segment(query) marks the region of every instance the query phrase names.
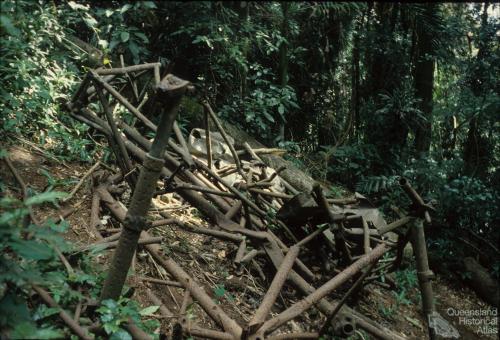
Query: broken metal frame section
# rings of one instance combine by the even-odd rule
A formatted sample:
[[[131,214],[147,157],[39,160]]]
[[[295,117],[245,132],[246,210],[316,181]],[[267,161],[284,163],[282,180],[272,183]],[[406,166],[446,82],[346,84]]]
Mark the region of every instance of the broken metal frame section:
[[[72,116],[106,134],[125,176],[132,168],[129,156],[143,163],[128,212],[110,193],[110,184],[101,184],[94,193],[92,211],[102,202],[124,226],[101,298],[118,298],[139,238],[150,239],[145,218],[159,177],[169,178],[172,189],[211,220],[220,230],[196,226],[163,215],[168,223],[174,223],[187,231],[213,236],[239,245],[234,261],[238,266],[250,263],[260,269],[253,258],[258,255],[266,257],[276,267],[276,273],[260,307],[246,326],[239,325],[214,303],[201,287],[171,259],[160,254],[158,244],[141,244],[176,280],[175,284],[186,289],[185,297],[191,296],[224,331],[210,330],[186,323],[180,314],[176,327],[192,335],[218,339],[263,338],[287,338],[288,335],[271,335],[270,333],[314,305],[328,317],[320,333],[332,322],[335,332],[346,334],[357,326],[383,339],[403,339],[346,306],[344,301],[364,280],[380,257],[395,245],[382,239],[381,235],[412,221],[413,217],[403,218],[377,230],[371,229],[363,216],[348,216],[344,213],[334,213],[330,204],[354,204],[358,199],[326,199],[319,185],[314,187],[314,198],[318,207],[328,218],[329,225],[321,227],[300,240],[293,238],[296,245],[289,247],[267,227],[271,220],[263,209],[268,203],[267,196],[283,205],[298,193],[293,187],[285,186],[292,195],[272,191],[267,184],[284,169],[278,168],[268,179],[265,175],[253,182],[250,169],[248,177],[238,157],[241,152],[235,149],[207,101],[202,103],[205,109],[207,165],[189,153],[184,138],[175,124],[175,110],[181,97],[189,88],[189,84],[170,75],[160,82],[158,62],[115,69],[89,71],[69,106]],[[298,256],[300,251],[305,251],[307,245],[331,229],[334,233],[336,245],[347,267],[318,289],[303,278],[314,281],[314,275]],[[158,127],[154,124],[114,88],[108,82],[124,74],[130,86],[137,87],[134,83],[138,76],[133,72],[147,72],[154,69],[156,95],[151,99],[160,101],[167,110],[162,114]],[[225,172],[215,170],[211,157],[210,120],[212,120],[229,147],[239,173],[244,180],[238,188],[224,181]],[[106,94],[125,107],[145,126],[156,133],[153,143],[144,138],[136,129],[113,117]],[[278,293],[287,281],[306,297],[275,317],[266,320]],[[344,236],[358,234],[356,228],[346,228],[343,223],[361,217],[362,253],[353,257]],[[326,296],[369,266],[338,304],[327,301]],[[403,186],[420,212],[426,218],[430,209],[405,181]],[[106,121],[85,107],[96,94],[101,101]],[[412,240],[416,248],[426,250],[422,231],[416,227]],[[416,251],[419,272],[426,273],[428,269],[426,254]],[[421,283],[425,311],[433,311],[427,300],[429,290],[422,273]],[[297,338],[317,337],[319,332],[289,334]],[[245,151],[259,163],[259,155],[246,144]],[[98,212],[92,212],[92,225],[98,227]],[[173,130],[180,145],[168,138]],[[164,306],[162,314],[172,315],[168,307]],[[274,220],[279,225],[288,228],[281,220]],[[173,150],[173,154],[164,150],[167,145]],[[236,223],[239,214],[245,223]],[[245,250],[250,244],[255,248],[251,251]],[[146,83],[140,97],[146,92]],[[372,242],[379,244],[371,249]],[[180,168],[183,163],[189,167]]]

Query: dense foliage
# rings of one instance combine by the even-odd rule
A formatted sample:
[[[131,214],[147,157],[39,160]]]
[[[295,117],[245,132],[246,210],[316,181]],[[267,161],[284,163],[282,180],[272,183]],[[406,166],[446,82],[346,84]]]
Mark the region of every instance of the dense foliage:
[[[450,243],[440,242],[464,229],[494,240],[498,238],[499,162],[498,114],[499,108],[498,4],[436,4],[286,3],[232,3],[157,3],[156,15],[167,19],[163,30],[146,32],[155,45],[154,54],[167,58],[175,71],[197,83],[218,107],[221,114],[269,144],[274,143],[288,148],[300,163],[316,177],[336,182],[376,198],[387,207],[405,199],[397,185],[397,176],[407,176],[426,200],[436,202],[438,208],[433,225],[433,241],[438,243],[439,255],[457,260],[457,248],[471,253],[476,250],[457,245],[457,237]]]
[[[3,213],[0,218],[0,328],[3,332],[9,330],[9,339],[44,339],[79,338],[69,332],[68,327],[59,327],[57,321],[60,308],[49,307],[42,303],[33,302],[31,296],[32,286],[44,286],[57,303],[65,309],[85,299],[83,288],[91,299],[98,299],[105,274],[88,254],[81,253],[73,256],[72,262],[77,265],[63,267],[59,257],[62,252],[70,251],[73,247],[60,236],[69,226],[66,221],[57,223],[50,219],[39,225],[32,223],[25,223],[29,210],[33,206],[43,204],[56,204],[58,199],[66,196],[66,194],[49,190],[32,196],[23,202],[7,197],[0,199],[0,209]],[[150,331],[158,327],[158,323],[154,320],[141,321],[141,316],[150,315],[160,307],[154,306],[140,310],[136,302],[124,297],[117,302],[106,299],[98,310],[104,331],[115,339],[131,339],[130,335],[122,328],[124,322],[131,318],[141,327]]]
[[[499,18],[499,4],[424,3],[418,4],[386,3],[274,2],[156,2],[80,1],[76,2],[28,1],[1,1],[0,120],[2,134],[27,136],[64,159],[91,160],[95,150],[87,127],[70,119],[62,107],[87,67],[118,64],[122,53],[127,64],[160,61],[176,74],[192,81],[213,103],[219,114],[268,144],[288,148],[294,161],[316,177],[368,195],[387,208],[406,199],[397,185],[397,176],[407,176],[427,201],[433,201],[437,209],[430,232],[430,246],[451,265],[463,254],[476,255],[478,249],[461,243],[460,238],[489,240],[498,245],[500,179]],[[482,263],[498,276],[498,263]],[[21,203],[1,202],[14,206],[18,214],[24,211]],[[53,253],[42,259],[50,266]],[[488,255],[489,246],[480,249]]]

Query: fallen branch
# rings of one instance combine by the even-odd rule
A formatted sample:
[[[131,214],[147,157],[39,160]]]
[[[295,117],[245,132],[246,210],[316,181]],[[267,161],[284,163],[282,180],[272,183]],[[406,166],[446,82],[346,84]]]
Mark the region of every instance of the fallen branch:
[[[70,200],[80,188],[83,184],[86,179],[100,166],[101,162],[99,161],[97,161],[84,175],[70,193],[64,198],[62,200],[64,203]]]
[[[245,255],[241,258],[240,263],[245,263],[249,262],[256,256],[260,255],[264,255],[265,253],[264,251],[260,251],[256,249],[253,249],[250,251]]]
[[[139,280],[154,283],[159,284],[176,287],[181,288],[183,288],[182,284],[178,282],[174,281],[157,279],[156,278],[142,277],[138,277]]]
[[[57,308],[59,311],[59,316],[73,332],[75,334],[81,338],[85,340],[93,340],[94,338],[85,330],[66,312],[54,301],[47,291],[37,285],[33,285],[32,287],[34,291],[38,294],[47,305],[52,308]]]
[[[303,332],[299,333],[292,333],[282,334],[274,336],[270,336],[265,339],[272,340],[284,340],[289,339],[287,340],[302,339],[318,339],[320,335],[316,332]]]
[[[204,339],[212,339],[229,340],[233,340],[234,338],[230,333],[217,331],[193,326],[184,329],[186,333]]]
[[[240,244],[237,251],[234,259],[234,263],[239,264],[241,261],[243,257],[246,250],[246,241],[243,239]]]
[[[75,252],[82,252],[91,250],[95,249],[104,250],[108,249],[115,248],[118,246],[119,241],[113,241],[109,242],[100,242],[96,243],[86,246],[75,249]],[[138,245],[145,245],[157,243],[161,243],[162,239],[162,237],[147,237],[138,240]],[[120,234],[116,234],[112,236],[118,235],[120,238]]]
[[[150,289],[146,289],[146,294],[151,301],[154,305],[158,305],[161,314],[166,317],[173,317],[174,315],[164,304],[161,300],[161,299],[156,296]]]
[[[335,238],[335,243],[343,258],[346,263],[348,263],[352,260],[350,252],[348,248],[343,234],[344,230],[342,223],[343,222],[337,223],[339,221],[330,208],[329,204],[324,195],[321,187],[319,183],[314,183],[313,190],[315,194],[314,198],[318,206],[327,214],[330,224],[332,224],[332,227]],[[335,223],[339,226],[335,228]]]

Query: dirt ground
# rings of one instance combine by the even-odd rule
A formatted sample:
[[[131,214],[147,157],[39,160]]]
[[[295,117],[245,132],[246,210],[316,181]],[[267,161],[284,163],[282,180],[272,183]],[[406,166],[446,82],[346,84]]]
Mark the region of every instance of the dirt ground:
[[[186,232],[172,225],[154,228],[151,232],[156,236],[162,236],[165,241],[162,245],[164,251],[199,282],[203,282],[206,292],[221,304],[227,313],[241,323],[248,321],[258,304],[267,284],[261,278],[253,276],[248,269],[237,270],[231,260],[238,247],[210,237]],[[357,310],[409,339],[422,339],[427,338],[426,322],[422,316],[420,305],[413,302],[408,304],[399,302],[393,291],[375,284],[366,286]],[[40,192],[44,191],[50,183],[48,177],[43,175],[43,168],[52,175],[52,182],[61,183],[53,190],[69,192],[92,165],[75,163],[57,163],[47,158],[40,152],[17,146],[8,148],[9,157],[30,188]],[[496,339],[499,333],[485,334],[491,332],[458,315],[460,311],[488,310],[492,308],[477,297],[473,291],[458,284],[451,284],[438,275],[433,285],[438,312],[456,327],[462,339]],[[134,298],[144,307],[152,305],[146,294],[146,288],[150,288],[174,314],[179,309],[184,297],[183,289],[145,282],[142,277],[168,279],[167,273],[144,250],[137,253],[133,274],[129,279],[128,284],[135,288]],[[62,204],[59,210],[52,208],[36,209],[35,214],[42,221],[49,217],[56,218],[68,209],[74,210],[66,219],[71,227],[64,237],[78,245],[89,245],[96,241],[96,236],[89,229],[91,201],[92,197],[90,180],[87,180],[69,202]],[[160,216],[158,211],[163,210],[176,217],[206,226],[206,222],[197,215],[195,210],[184,204],[172,194],[155,200],[156,208],[151,211],[152,215]],[[298,318],[286,325],[290,331],[307,331],[316,330],[322,325],[323,317],[312,312]],[[189,302],[187,310],[188,318],[196,319],[197,323],[208,328],[216,328],[212,320],[195,304]],[[4,182],[8,183],[7,193],[19,197],[21,193],[4,163],[0,161],[0,169]],[[285,286],[277,303],[283,308],[298,300],[300,296],[294,294],[293,288]],[[108,228],[120,228],[119,223],[110,218],[108,212],[104,210],[99,214]],[[109,260],[111,251],[107,251],[96,258],[104,267]],[[414,288],[407,294],[411,300],[418,302],[419,288]],[[163,317],[161,332],[166,332],[171,324],[169,319]],[[366,339],[366,335],[356,334],[352,339]],[[223,296],[215,290],[223,286]]]

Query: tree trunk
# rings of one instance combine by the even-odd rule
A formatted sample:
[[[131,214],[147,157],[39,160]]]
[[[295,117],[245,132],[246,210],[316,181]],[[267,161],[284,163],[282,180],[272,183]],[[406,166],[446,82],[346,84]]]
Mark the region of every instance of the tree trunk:
[[[481,135],[480,130],[480,114],[472,117],[469,124],[469,129],[463,152],[465,165],[465,171],[467,175],[482,177],[486,175],[488,167],[491,161],[490,152],[487,142]],[[483,61],[491,51],[490,50],[486,41],[489,38],[494,39],[494,37],[483,36],[488,30],[488,11],[489,3],[485,2],[483,12],[481,18],[481,30],[483,34],[480,34],[478,38],[478,52],[475,63],[475,68],[470,77],[470,86],[473,94],[477,97],[483,97],[484,102],[483,84],[485,84],[490,71],[484,66],[485,64]]]
[[[240,21],[246,23],[243,25],[249,25],[250,17],[250,7],[251,3],[246,1],[235,1],[233,4],[233,8],[238,14]],[[240,74],[240,98],[243,99],[246,97],[248,90],[248,81],[247,83],[248,72],[247,67],[242,65],[238,66]],[[250,49],[250,39],[247,34],[243,37],[242,56],[246,63],[248,57],[248,53]]]
[[[287,86],[288,82],[288,24],[290,3],[286,2],[281,2],[282,14],[282,23],[281,34],[283,38],[287,40],[286,42],[281,42],[279,49],[279,78],[280,86],[283,88]],[[279,132],[275,142],[284,141],[285,139],[285,120],[280,117],[279,122]]]
[[[360,84],[360,70],[359,33],[357,32],[354,38],[352,56],[352,61],[351,94],[351,108],[353,112],[353,121],[352,123],[353,127],[351,131],[351,134],[354,138],[360,127],[361,122],[359,114],[360,106],[360,96],[359,92]],[[357,26],[361,28],[361,24]]]
[[[456,124],[456,120],[455,116],[451,115],[445,118],[443,125],[444,125],[444,129],[442,141],[443,157],[445,159],[451,159],[453,156],[453,151],[455,150],[456,142],[456,130],[455,132]]]
[[[432,126],[433,93],[434,73],[434,63],[432,42],[433,36],[433,32],[426,28],[422,22],[417,22],[416,33],[416,53],[415,82],[415,92],[417,97],[421,100],[420,105],[420,109],[423,115],[424,119],[417,125],[415,137],[415,147],[417,152],[427,154],[430,150]],[[431,16],[437,10],[438,5],[435,3],[427,3],[425,6],[425,15]]]
[[[366,87],[362,90],[366,95],[367,102],[373,101],[376,111],[384,105],[380,98],[381,93],[392,96],[396,89],[400,88],[407,71],[406,61],[388,52],[400,47],[395,38],[397,23],[400,18],[398,9],[394,4],[378,2],[374,4],[375,14],[373,25],[372,39],[367,40],[366,45],[378,47],[372,48],[366,59],[368,62]],[[391,109],[383,114],[377,114],[381,117],[376,119],[372,117],[366,120],[366,134],[368,143],[375,144],[384,162],[392,161],[391,157],[395,153],[387,151],[400,149],[407,144],[408,128],[401,113],[397,110]]]

